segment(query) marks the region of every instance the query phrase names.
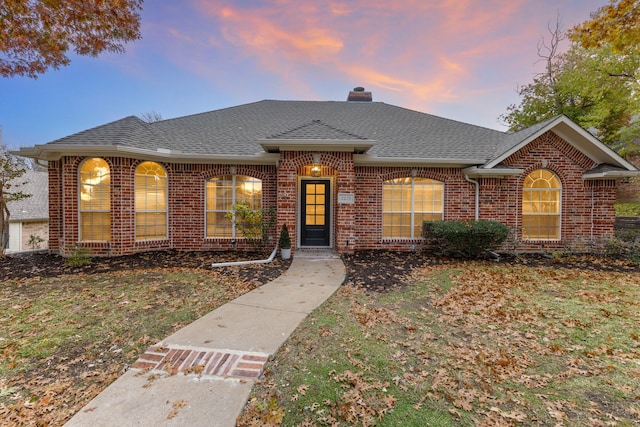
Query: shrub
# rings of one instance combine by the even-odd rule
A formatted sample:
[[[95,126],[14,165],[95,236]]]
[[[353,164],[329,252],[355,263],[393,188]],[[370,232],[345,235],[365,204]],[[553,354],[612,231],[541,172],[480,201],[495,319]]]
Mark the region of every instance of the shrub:
[[[493,221],[480,220],[482,221],[449,221],[425,222],[423,226],[423,236],[426,240],[427,245],[438,255],[466,258],[477,258],[485,255],[490,251],[497,249],[501,244],[505,242],[509,234],[509,228],[503,224]]]
[[[233,211],[226,214],[227,219],[235,222],[235,226],[242,234],[249,244],[259,250],[263,250],[267,247],[269,234],[275,225],[276,219],[276,212],[274,207],[272,206],[267,209],[252,210],[247,202],[245,201],[233,205]]]
[[[282,227],[279,239],[279,247],[282,249],[290,249],[291,247],[291,242],[289,233],[285,222]]]
[[[29,247],[33,250],[40,249],[40,246],[43,241],[44,243],[44,239],[37,235],[35,235],[31,234],[28,243]]]
[[[609,241],[606,245],[605,249],[607,255],[614,257],[619,257],[628,258],[640,264],[640,230],[634,229],[622,229],[616,231],[615,238]]]
[[[71,254],[66,260],[64,264],[70,267],[80,267],[85,266],[91,264],[91,259],[92,249],[78,246],[75,246]]]

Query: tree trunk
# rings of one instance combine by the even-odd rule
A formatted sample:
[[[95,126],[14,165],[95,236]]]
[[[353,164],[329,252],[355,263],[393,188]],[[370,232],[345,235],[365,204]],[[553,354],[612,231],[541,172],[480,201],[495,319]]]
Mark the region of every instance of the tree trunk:
[[[6,202],[2,196],[2,194],[0,191],[0,252],[0,256],[4,256],[7,247],[9,242],[9,226],[10,212]]]

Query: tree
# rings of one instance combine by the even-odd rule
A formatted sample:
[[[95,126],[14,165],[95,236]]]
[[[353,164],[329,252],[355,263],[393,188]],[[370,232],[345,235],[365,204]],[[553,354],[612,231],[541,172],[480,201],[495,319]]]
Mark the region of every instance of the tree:
[[[9,226],[10,212],[8,208],[8,203],[12,201],[18,201],[31,196],[18,190],[20,186],[25,183],[15,182],[24,174],[26,170],[18,159],[7,151],[6,146],[0,145],[0,255],[3,255],[8,245],[9,239]]]
[[[570,38],[585,48],[589,48],[609,46],[617,53],[637,53],[640,49],[640,0],[612,0],[609,5],[604,6],[591,15],[591,20],[585,22],[574,27],[569,33]]]
[[[637,118],[640,113],[640,87],[638,71],[640,67],[640,52],[623,54],[614,52],[610,44],[599,47],[585,48],[574,42],[566,52],[562,53],[558,45],[565,39],[560,25],[556,24],[555,28],[549,28],[552,41],[548,44],[542,42],[538,47],[538,55],[545,63],[545,70],[535,76],[532,83],[519,87],[518,92],[521,97],[520,105],[511,104],[501,118],[513,132],[561,114],[566,115],[583,127],[593,132],[604,142],[616,149],[622,154],[629,154],[638,150],[638,142],[640,138],[640,126],[637,122]]]
[[[151,110],[153,111],[143,113],[138,117],[143,121],[147,123],[152,123],[157,122],[163,120],[162,115],[154,110]]]
[[[51,67],[55,69],[69,64],[70,60],[67,54],[71,47],[76,54],[95,56],[105,51],[119,53],[124,51],[123,44],[140,38],[140,14],[143,0],[1,0],[0,5],[0,75],[7,77],[19,75],[35,78]]]

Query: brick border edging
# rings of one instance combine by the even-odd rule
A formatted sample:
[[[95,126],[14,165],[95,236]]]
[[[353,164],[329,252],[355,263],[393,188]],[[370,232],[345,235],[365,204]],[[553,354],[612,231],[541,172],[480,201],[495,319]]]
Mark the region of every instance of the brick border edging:
[[[135,369],[154,371],[159,371],[173,375],[180,373],[197,375],[201,377],[219,377],[224,378],[231,377],[247,379],[257,379],[262,376],[264,365],[269,358],[268,354],[260,353],[177,346],[171,345],[158,344],[148,348],[131,367]]]

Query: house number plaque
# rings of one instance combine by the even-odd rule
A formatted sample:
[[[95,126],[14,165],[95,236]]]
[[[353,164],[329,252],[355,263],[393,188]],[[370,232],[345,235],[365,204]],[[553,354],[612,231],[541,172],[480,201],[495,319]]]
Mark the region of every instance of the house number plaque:
[[[341,204],[354,204],[355,200],[355,197],[353,193],[338,193],[338,203]]]

